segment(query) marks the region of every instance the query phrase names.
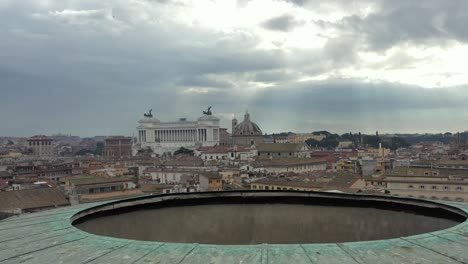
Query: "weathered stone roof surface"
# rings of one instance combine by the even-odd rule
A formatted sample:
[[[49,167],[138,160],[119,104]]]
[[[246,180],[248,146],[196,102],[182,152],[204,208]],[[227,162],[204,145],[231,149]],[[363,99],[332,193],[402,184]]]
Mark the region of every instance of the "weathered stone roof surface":
[[[147,242],[100,236],[82,231],[71,225],[70,219],[76,214],[86,209],[109,203],[105,202],[64,208],[7,218],[0,222],[0,263],[109,263],[113,264],[126,263],[209,263],[218,264],[239,263],[248,264],[259,263],[263,264],[286,263],[408,263],[468,263],[468,225],[466,221],[449,229],[418,235],[394,239],[363,242],[317,244],[292,244],[286,245],[266,244],[247,246],[227,246],[196,244]],[[443,202],[445,203],[468,212],[468,204]]]

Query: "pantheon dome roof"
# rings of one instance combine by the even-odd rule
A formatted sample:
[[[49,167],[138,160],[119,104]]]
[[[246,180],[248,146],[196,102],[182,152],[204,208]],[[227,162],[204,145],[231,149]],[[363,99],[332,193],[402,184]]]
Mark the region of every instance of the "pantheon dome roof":
[[[258,125],[250,120],[250,114],[247,112],[244,116],[244,121],[235,126],[233,133],[234,136],[253,135],[263,135],[262,131],[261,130]]]

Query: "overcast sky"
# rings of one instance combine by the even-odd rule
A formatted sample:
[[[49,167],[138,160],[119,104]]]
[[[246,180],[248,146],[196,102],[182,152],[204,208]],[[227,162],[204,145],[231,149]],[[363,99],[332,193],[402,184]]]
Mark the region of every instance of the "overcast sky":
[[[306,0],[193,0],[0,0],[0,136],[28,136],[36,134],[68,133],[82,136],[132,134],[141,115],[151,107],[156,118],[167,122],[183,116],[194,120],[211,104],[214,115],[221,118],[223,126],[230,128],[230,119],[234,116],[241,120],[246,109],[264,132],[329,130],[335,132],[441,132],[468,131],[468,0],[423,0],[419,1],[397,0],[328,1]]]

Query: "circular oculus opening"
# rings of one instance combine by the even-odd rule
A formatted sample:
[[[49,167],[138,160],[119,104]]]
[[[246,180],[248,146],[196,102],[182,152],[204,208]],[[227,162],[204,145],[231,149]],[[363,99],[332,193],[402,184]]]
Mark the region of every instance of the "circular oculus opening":
[[[207,194],[185,194],[154,196],[122,201],[87,210],[74,217],[73,225],[84,231],[99,235],[137,240],[167,242],[233,245],[248,245],[265,243],[277,244],[329,243],[389,239],[431,232],[448,228],[466,220],[466,215],[457,209],[433,202],[412,199],[349,195],[324,193],[285,195],[287,192],[247,192],[250,196],[238,191],[236,196],[229,192],[219,192]]]

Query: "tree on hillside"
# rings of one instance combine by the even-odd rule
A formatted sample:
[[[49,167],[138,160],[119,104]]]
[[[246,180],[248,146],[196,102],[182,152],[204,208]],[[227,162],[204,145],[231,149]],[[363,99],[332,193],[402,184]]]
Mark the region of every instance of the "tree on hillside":
[[[94,152],[95,155],[102,155],[104,147],[104,143],[102,142],[97,142],[95,151]]]
[[[139,149],[136,154],[138,156],[147,156],[147,157],[151,156],[154,152],[150,147],[147,147],[143,149]]]
[[[327,136],[331,135],[331,133],[327,131],[315,131],[311,133],[314,135],[323,135]]]
[[[411,145],[402,138],[396,137],[390,137],[392,138],[387,138],[382,142],[382,146],[386,148],[388,148],[392,150],[395,150],[399,148],[406,148],[410,146]]]
[[[84,156],[92,154],[95,154],[95,152],[91,150],[86,149],[82,149],[78,151],[74,154],[77,156]]]
[[[174,155],[180,155],[182,154],[189,155],[193,156],[194,155],[194,151],[183,147],[180,148],[174,152]]]
[[[318,141],[314,139],[310,139],[306,140],[306,143],[310,146],[316,148],[316,147],[329,149],[333,149],[337,147],[339,143],[339,137],[335,137],[330,134],[330,136],[323,139],[324,140]]]

